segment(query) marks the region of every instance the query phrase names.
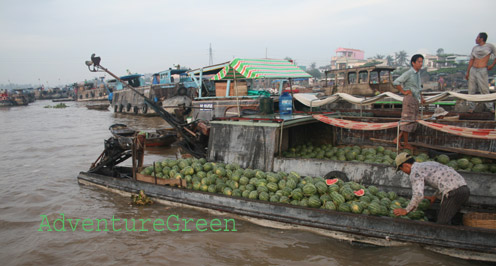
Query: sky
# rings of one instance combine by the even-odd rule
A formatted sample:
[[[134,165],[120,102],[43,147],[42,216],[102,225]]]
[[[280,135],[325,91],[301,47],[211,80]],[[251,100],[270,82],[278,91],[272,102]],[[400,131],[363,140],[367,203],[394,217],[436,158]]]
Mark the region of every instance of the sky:
[[[104,74],[89,72],[84,62],[94,53],[102,58],[101,64],[120,77],[129,71],[133,73],[155,73],[178,65],[190,68],[197,68],[209,65],[209,46],[211,45],[214,65],[237,58],[293,58],[298,65],[307,66],[314,62],[319,66],[328,65],[337,48],[342,47],[364,50],[366,58],[379,54],[388,55],[403,50],[412,55],[417,52],[435,54],[438,48],[443,48],[446,53],[469,54],[475,43],[475,38],[479,32],[487,32],[489,43],[496,42],[496,29],[494,21],[496,1],[492,0],[404,0],[304,0],[225,1],[217,0],[204,1],[130,0],[20,0],[14,1],[0,0],[0,84],[31,84],[51,87],[92,79]]]

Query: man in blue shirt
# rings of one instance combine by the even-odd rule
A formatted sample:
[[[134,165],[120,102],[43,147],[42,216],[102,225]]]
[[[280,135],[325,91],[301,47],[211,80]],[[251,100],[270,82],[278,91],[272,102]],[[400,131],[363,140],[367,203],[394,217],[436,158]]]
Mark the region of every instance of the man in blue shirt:
[[[419,106],[419,102],[426,103],[421,94],[422,87],[419,72],[422,67],[424,57],[420,54],[415,54],[411,59],[411,66],[413,67],[404,73],[393,82],[393,84],[404,96],[403,98],[401,120],[403,122],[408,122],[408,124],[402,125],[400,127],[400,133],[398,137],[394,139],[394,142],[398,144],[400,148],[413,149],[413,148],[408,142],[409,133],[414,132],[418,123],[414,122],[418,119]],[[400,141],[403,136],[404,146],[400,145]]]

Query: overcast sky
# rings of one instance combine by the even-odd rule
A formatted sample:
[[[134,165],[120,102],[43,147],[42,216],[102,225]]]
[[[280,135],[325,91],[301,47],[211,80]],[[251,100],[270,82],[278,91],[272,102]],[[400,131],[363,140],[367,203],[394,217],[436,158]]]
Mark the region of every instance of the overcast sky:
[[[404,49],[409,55],[419,51],[434,54],[439,47],[450,53],[469,54],[478,32],[485,31],[489,34],[488,42],[496,43],[496,29],[494,20],[496,9],[496,0],[417,0],[413,1],[387,0],[320,0],[208,1],[94,0],[12,1],[0,0],[0,84],[10,83],[56,85],[82,81],[102,75],[89,72],[84,64],[93,52],[102,58],[101,64],[117,75],[125,75],[127,69],[134,73],[153,73],[178,65],[193,68],[205,66],[209,64],[209,44],[212,45],[214,63],[225,62],[235,57],[248,58],[276,58],[292,57],[300,65],[308,65],[314,61],[318,66],[327,65],[338,47],[361,49],[365,51],[365,57],[372,57],[378,54],[388,55]]]

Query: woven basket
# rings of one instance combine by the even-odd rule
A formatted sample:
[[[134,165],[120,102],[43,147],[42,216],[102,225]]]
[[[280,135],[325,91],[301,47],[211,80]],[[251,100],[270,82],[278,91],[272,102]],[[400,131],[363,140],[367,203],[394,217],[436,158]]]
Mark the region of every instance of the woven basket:
[[[490,229],[496,229],[496,213],[483,213],[474,212],[470,213],[464,214],[463,219],[463,224],[466,226],[474,227],[478,227]]]

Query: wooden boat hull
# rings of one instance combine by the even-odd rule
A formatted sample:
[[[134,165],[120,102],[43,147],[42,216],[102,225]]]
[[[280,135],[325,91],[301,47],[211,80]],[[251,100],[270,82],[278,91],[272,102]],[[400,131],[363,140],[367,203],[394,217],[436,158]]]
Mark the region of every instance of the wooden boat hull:
[[[78,183],[86,185],[95,185],[100,187],[122,192],[136,193],[143,190],[151,197],[169,202],[184,204],[184,206],[196,207],[225,212],[241,216],[273,221],[291,225],[345,234],[351,237],[353,241],[376,244],[386,246],[397,243],[410,243],[429,247],[433,250],[440,250],[463,258],[490,261],[496,261],[496,230],[458,226],[448,226],[427,222],[423,222],[396,218],[380,217],[296,206],[285,204],[260,201],[177,188],[156,185],[133,180],[129,178],[117,178],[91,173],[81,172],[78,176]]]
[[[177,136],[175,130],[164,129],[160,129],[155,133],[146,133],[145,145],[148,147],[154,147],[167,146],[173,144],[177,140]],[[114,136],[119,138],[120,137],[130,137],[134,136],[137,132],[136,130],[130,128],[123,124],[114,124],[109,127],[109,129]]]
[[[168,146],[175,142],[177,139],[176,135],[174,134],[175,135],[170,135],[152,136],[145,139],[145,145],[148,147],[155,147]]]
[[[87,108],[91,110],[108,110],[108,107],[111,105],[109,104],[92,104],[90,105],[86,105]]]

